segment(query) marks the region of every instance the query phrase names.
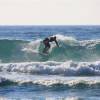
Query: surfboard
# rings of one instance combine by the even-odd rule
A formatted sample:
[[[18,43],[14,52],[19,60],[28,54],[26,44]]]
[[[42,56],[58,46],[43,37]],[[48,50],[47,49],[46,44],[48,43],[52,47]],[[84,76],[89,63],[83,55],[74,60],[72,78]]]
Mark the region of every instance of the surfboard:
[[[48,53],[43,53],[39,52],[39,54],[44,56],[48,56]]]

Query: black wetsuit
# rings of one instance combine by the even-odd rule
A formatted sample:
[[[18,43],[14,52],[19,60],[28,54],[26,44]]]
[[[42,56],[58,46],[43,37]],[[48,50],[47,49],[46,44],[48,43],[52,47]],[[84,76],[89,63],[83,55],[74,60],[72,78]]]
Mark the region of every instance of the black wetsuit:
[[[44,54],[45,52],[49,52],[48,51],[51,46],[50,47],[50,42],[56,41],[54,42],[58,45],[56,46],[59,46],[55,38],[54,40],[54,37],[51,37],[49,38],[45,38],[43,41],[43,42],[45,46],[44,51],[43,49]]]
[[[50,48],[50,43],[48,42],[50,42],[49,38],[45,38],[45,40],[43,40],[43,42],[45,46],[46,47]]]

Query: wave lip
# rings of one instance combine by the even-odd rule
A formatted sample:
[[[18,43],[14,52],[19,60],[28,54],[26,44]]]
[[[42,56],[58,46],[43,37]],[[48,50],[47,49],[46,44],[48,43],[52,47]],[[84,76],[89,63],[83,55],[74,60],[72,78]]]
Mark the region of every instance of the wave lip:
[[[35,62],[19,63],[12,63],[0,64],[0,72],[6,71],[9,72],[27,73],[32,74],[36,74],[40,75],[42,74],[53,75],[57,75],[72,76],[100,76],[100,61],[92,62],[76,62],[70,61],[62,62],[58,62],[50,61],[52,62],[48,61],[50,62]]]

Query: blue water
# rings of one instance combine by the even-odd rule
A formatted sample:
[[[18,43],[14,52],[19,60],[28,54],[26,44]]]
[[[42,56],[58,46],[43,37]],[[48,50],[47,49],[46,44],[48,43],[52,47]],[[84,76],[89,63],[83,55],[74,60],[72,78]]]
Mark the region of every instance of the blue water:
[[[100,100],[100,26],[0,26],[0,100]],[[42,42],[43,39],[47,37],[53,36],[57,35],[57,40],[59,44],[59,48],[54,44],[56,43],[51,43],[51,47],[48,55],[40,55],[43,50],[44,46]]]
[[[14,39],[18,39],[31,40],[39,38],[42,38],[54,35],[55,34],[61,34],[74,37],[77,39],[82,40],[99,39],[100,37],[100,26],[0,26],[0,38],[4,38],[5,40],[5,38]]]

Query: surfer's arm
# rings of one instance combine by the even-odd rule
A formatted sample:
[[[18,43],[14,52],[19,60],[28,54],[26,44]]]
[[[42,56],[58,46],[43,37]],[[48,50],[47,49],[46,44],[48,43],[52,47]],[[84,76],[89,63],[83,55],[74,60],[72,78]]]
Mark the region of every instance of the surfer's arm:
[[[59,45],[57,41],[55,39],[55,44],[56,42],[57,47],[59,47]]]

